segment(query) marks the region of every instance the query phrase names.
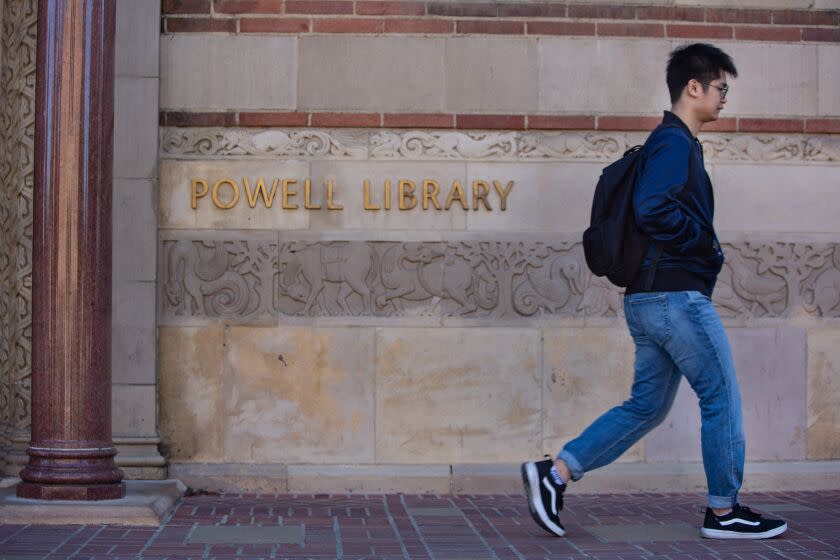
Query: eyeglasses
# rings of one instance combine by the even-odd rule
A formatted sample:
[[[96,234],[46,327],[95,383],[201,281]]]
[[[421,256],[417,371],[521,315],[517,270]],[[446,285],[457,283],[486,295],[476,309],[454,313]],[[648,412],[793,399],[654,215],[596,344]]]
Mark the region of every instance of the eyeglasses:
[[[701,82],[701,84],[713,87],[721,92],[721,99],[725,99],[729,90],[729,88],[728,84],[721,86],[716,85],[709,82]]]

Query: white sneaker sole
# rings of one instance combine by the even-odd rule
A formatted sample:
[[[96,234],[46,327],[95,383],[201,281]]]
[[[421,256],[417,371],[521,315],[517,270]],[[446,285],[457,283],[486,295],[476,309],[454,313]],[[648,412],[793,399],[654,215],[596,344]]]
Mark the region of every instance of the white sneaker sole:
[[[536,466],[532,463],[525,464],[525,472],[529,486],[528,497],[531,507],[546,527],[557,536],[563,537],[566,531],[552,521],[547,514],[539,497],[540,488]]]
[[[718,539],[765,539],[774,537],[783,533],[787,530],[787,524],[783,524],[777,528],[760,533],[748,533],[725,530],[721,530],[701,528],[701,534],[703,538]]]

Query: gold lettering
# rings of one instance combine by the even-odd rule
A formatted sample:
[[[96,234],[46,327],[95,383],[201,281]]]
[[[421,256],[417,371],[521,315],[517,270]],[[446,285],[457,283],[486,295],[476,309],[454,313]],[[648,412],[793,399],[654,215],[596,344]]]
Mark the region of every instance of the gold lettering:
[[[486,181],[480,180],[474,180],[472,185],[473,193],[473,210],[478,210],[479,204],[480,200],[488,211],[492,209],[487,199],[489,192],[489,185]]]
[[[289,185],[295,184],[298,181],[291,179],[285,179],[285,177],[282,181],[281,191],[282,203],[282,209],[297,209],[299,205],[290,203],[289,199],[297,195],[296,191],[289,190]]]
[[[380,210],[380,206],[371,204],[370,180],[365,178],[364,183],[364,210]]]
[[[234,180],[225,178],[218,181],[213,185],[211,192],[211,198],[213,202],[218,208],[226,210],[232,208],[237,204],[240,197],[240,189],[238,184]],[[233,192],[231,200],[226,204],[222,203],[218,196],[220,187],[227,184],[231,186]]]
[[[415,186],[413,181],[406,179],[400,179],[398,188],[399,192],[399,210],[406,210],[414,208],[416,205],[417,200],[414,194]]]
[[[207,181],[199,179],[192,179],[191,182],[192,195],[191,196],[191,208],[196,210],[197,206],[197,199],[203,197],[207,194],[209,189]],[[203,187],[201,191],[196,190],[198,185],[200,185]]]
[[[386,179],[384,187],[384,210],[390,210],[391,206],[391,186],[390,179]]]
[[[270,194],[267,193],[263,178],[259,177],[255,188],[253,192],[251,191],[249,182],[247,177],[243,177],[243,183],[245,187],[248,202],[251,208],[255,208],[256,202],[259,195],[262,196],[266,208],[271,208],[279,181],[279,179],[275,178]]]
[[[427,210],[430,199],[436,210],[441,210],[441,207],[437,198],[439,191],[439,185],[436,180],[427,179],[423,181],[423,210]]]
[[[315,205],[311,204],[311,182],[310,178],[305,178],[305,209],[319,209],[322,207],[319,205]]]
[[[457,199],[465,211],[469,210],[467,203],[465,199],[465,195],[463,189],[458,180],[455,180],[453,184],[446,202],[445,207],[446,210],[449,210],[454,200]]]
[[[327,182],[327,210],[339,210],[343,209],[343,205],[337,204],[333,205],[333,180],[329,179]]]
[[[506,211],[506,198],[510,193],[514,185],[514,181],[509,181],[506,188],[503,190],[499,181],[493,180],[494,187],[499,195],[501,200],[500,207],[501,211]]]

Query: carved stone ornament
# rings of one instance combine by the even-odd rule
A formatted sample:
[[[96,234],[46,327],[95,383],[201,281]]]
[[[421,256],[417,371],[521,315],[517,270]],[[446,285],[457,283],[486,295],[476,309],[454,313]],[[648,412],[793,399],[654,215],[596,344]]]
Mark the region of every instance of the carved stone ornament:
[[[161,157],[198,157],[233,156],[399,160],[580,161],[608,162],[618,158],[631,146],[644,143],[647,132],[581,131],[542,132],[538,131],[505,131],[495,132],[412,130],[354,130],[215,128],[161,128]],[[704,133],[700,136],[707,161],[780,162],[840,162],[840,139],[830,135]]]
[[[188,238],[168,237],[161,240],[161,320],[165,323],[200,318],[234,320],[270,316],[307,317],[374,317],[491,319],[520,320],[532,318],[618,318],[622,316],[622,291],[603,278],[594,277],[587,268],[580,243],[575,239],[458,241],[439,242],[355,241],[268,240],[223,238],[202,239],[199,232]],[[801,305],[806,312],[821,317],[840,317],[840,244],[760,243],[748,241],[724,246],[726,260],[714,293],[714,302],[723,318],[738,319],[782,318],[788,316],[793,305]]]

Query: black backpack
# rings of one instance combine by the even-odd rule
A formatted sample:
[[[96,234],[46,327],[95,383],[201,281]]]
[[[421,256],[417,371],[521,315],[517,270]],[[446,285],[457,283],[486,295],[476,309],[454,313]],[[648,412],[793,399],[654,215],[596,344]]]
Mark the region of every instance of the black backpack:
[[[638,166],[642,157],[642,146],[636,145],[627,150],[620,159],[603,169],[595,190],[591,213],[590,225],[583,234],[583,246],[587,265],[596,276],[606,276],[610,282],[620,287],[626,287],[632,284],[638,273],[652,239],[637,227],[633,206],[633,193],[635,186]],[[658,243],[646,285],[647,291],[651,288],[655,272],[663,247],[663,243]],[[693,172],[693,158],[690,158],[689,185]]]

